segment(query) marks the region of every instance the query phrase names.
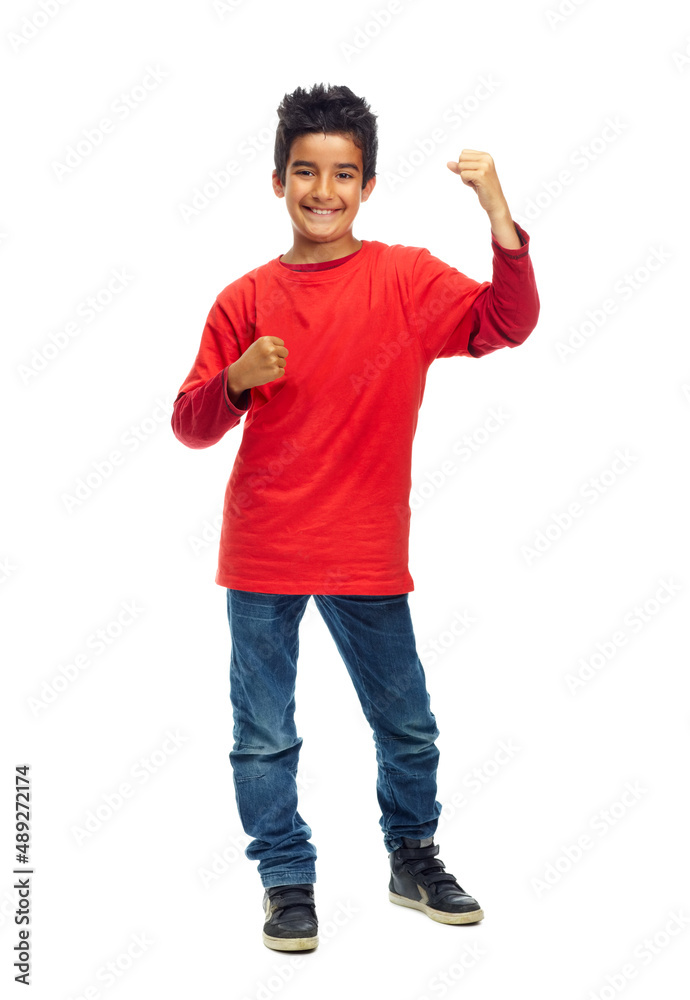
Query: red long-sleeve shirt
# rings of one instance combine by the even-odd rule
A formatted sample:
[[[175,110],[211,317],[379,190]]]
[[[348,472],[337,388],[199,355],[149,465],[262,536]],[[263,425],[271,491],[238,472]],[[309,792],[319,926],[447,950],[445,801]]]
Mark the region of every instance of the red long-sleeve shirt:
[[[364,240],[359,251],[326,264],[286,265],[278,257],[238,278],[219,293],[208,315],[196,359],[175,400],[171,424],[175,436],[191,449],[212,446],[246,414],[241,441],[225,492],[216,584],[256,592],[295,594],[396,594],[415,590],[408,566],[412,446],[428,368],[435,359],[461,355],[478,358],[500,348],[520,346],[538,323],[539,302],[526,232],[515,223],[522,245],[519,249],[502,248],[493,237],[493,281],[478,283],[423,249]],[[289,352],[283,377],[244,392],[235,406],[227,393],[227,370],[260,335],[282,337]]]

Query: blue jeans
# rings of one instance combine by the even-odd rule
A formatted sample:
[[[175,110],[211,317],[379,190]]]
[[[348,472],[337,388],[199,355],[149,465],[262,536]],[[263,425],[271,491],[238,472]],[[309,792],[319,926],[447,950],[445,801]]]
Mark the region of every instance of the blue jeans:
[[[279,595],[226,588],[228,617],[231,635],[230,692],[233,714],[233,748],[229,755],[239,816],[245,833],[254,838],[243,853],[256,862],[263,886],[316,882],[316,849],[310,841],[312,831],[297,810],[297,768],[302,739],[297,735],[294,718],[299,624],[311,595]],[[434,741],[440,735],[431,708],[423,667],[417,653],[407,593],[393,596],[312,595],[348,671],[373,734],[378,768],[376,791],[382,815],[379,821],[388,853],[402,846],[402,837],[423,839],[434,835],[442,807],[436,799],[436,776],[439,753]]]

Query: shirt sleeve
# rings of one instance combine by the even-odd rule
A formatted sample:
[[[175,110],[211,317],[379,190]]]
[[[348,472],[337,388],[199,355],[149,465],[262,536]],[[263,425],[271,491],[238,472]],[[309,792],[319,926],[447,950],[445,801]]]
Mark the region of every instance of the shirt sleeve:
[[[174,403],[171,423],[173,431],[177,439],[190,448],[206,448],[218,442],[228,431],[238,424],[243,414],[247,412],[251,403],[251,390],[245,390],[240,397],[237,406],[230,399],[227,387],[227,366],[220,371],[206,382],[188,392],[181,391]]]
[[[467,347],[464,353],[472,357],[481,357],[503,347],[516,347],[523,343],[536,326],[540,310],[540,303],[532,264],[529,252],[529,236],[518,224],[514,224],[522,245],[518,248],[504,248],[492,236],[493,258],[493,276],[489,288],[474,300],[470,315],[466,322]]]
[[[434,359],[456,356],[480,357],[502,347],[514,347],[524,342],[536,325],[539,313],[539,300],[529,250],[529,236],[518,224],[514,224],[522,245],[515,249],[504,248],[492,237],[493,259],[492,282],[477,282],[423,250],[418,257],[413,270],[412,293],[413,310],[429,365]]]
[[[245,297],[240,294],[232,295],[233,284],[217,297],[208,315],[195,361],[174,402],[171,424],[175,437],[189,448],[203,448],[211,446],[221,439],[227,431],[238,424],[243,414],[247,412],[251,404],[251,390],[245,390],[235,406],[229,395],[227,385],[227,370],[244,352],[252,342],[255,323],[251,318]]]

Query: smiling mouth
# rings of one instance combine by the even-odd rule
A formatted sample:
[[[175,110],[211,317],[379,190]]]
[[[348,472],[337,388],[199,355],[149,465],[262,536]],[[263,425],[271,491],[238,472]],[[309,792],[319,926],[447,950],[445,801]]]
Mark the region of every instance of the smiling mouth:
[[[316,210],[309,206],[305,206],[305,210],[316,216],[327,218],[333,215],[340,210]]]

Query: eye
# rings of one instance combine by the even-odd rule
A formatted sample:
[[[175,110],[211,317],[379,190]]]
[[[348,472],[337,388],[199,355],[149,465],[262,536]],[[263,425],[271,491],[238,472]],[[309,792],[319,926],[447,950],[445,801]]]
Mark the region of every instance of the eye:
[[[313,172],[305,168],[295,171],[296,175],[306,174],[310,174]],[[335,176],[344,177],[348,179],[353,179],[353,175],[345,172],[341,172]]]

